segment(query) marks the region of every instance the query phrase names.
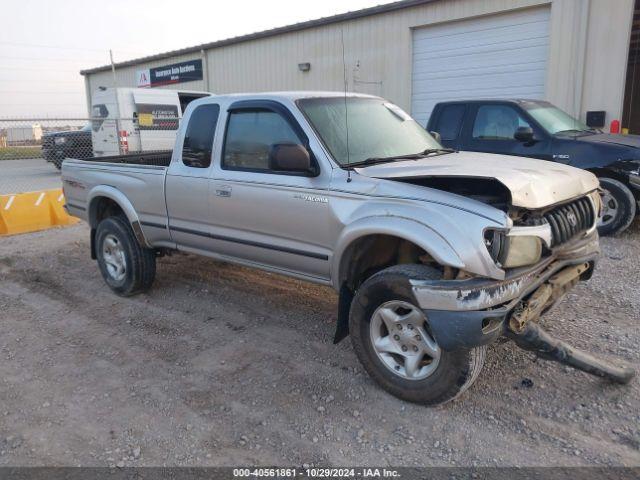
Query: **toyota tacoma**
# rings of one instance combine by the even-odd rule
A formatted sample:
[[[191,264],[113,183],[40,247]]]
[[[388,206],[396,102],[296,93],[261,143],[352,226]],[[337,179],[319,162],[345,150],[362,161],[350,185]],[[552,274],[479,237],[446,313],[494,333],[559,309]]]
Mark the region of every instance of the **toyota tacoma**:
[[[591,173],[560,164],[499,155],[455,152],[444,148],[399,107],[381,98],[357,94],[298,92],[266,94],[213,96],[193,101],[187,109],[172,152],[104,157],[88,161],[64,160],[62,174],[67,211],[90,224],[91,252],[107,285],[116,293],[127,297],[152,287],[158,257],[176,250],[259,268],[334,287],[339,295],[335,342],[350,336],[357,356],[371,377],[390,393],[405,400],[433,406],[454,399],[475,381],[484,363],[487,345],[503,336],[539,355],[621,383],[628,382],[634,371],[600,361],[548,335],[537,320],[580,281],[590,278],[600,249],[596,225],[600,204],[597,178]]]

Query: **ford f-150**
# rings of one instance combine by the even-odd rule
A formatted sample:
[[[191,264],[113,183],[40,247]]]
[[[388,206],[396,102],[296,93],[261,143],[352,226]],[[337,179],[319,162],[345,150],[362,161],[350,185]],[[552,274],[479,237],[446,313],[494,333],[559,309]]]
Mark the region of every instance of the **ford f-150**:
[[[600,182],[603,208],[599,219],[598,230],[600,235],[616,234],[625,230],[635,218],[640,197],[640,136],[603,133],[597,129],[589,127],[548,102],[536,100],[498,99],[441,102],[435,106],[428,123],[427,129],[440,135],[442,144],[453,149],[537,158],[588,170],[598,176]]]

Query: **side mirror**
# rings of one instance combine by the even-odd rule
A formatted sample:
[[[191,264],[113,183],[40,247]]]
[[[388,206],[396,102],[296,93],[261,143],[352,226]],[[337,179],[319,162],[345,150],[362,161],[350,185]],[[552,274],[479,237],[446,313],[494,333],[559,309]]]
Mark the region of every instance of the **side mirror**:
[[[312,171],[310,154],[304,146],[297,144],[275,144],[271,146],[269,154],[269,169],[276,171],[296,172],[305,173],[311,173]]]
[[[515,139],[523,143],[529,143],[533,142],[534,138],[534,133],[532,127],[518,127],[514,135]]]
[[[441,135],[439,132],[435,131],[430,131],[431,136],[439,143],[441,143],[442,140]]]

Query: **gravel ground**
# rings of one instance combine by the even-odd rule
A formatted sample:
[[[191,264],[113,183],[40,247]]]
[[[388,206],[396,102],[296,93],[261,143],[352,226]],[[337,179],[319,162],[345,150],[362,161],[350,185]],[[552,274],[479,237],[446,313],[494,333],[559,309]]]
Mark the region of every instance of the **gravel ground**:
[[[160,259],[156,283],[151,293],[124,300],[110,293],[89,257],[88,227],[80,226],[0,239],[0,465],[261,465],[528,466],[640,465],[640,389],[638,379],[627,386],[617,386],[552,363],[540,361],[509,343],[493,344],[478,382],[458,400],[435,410],[402,402],[381,391],[362,370],[347,340],[335,347],[332,343],[337,298],[330,289],[193,256],[178,255]],[[640,368],[639,348],[640,222],[616,239],[603,239],[603,258],[592,281],[579,285],[543,322],[553,334],[595,354]]]

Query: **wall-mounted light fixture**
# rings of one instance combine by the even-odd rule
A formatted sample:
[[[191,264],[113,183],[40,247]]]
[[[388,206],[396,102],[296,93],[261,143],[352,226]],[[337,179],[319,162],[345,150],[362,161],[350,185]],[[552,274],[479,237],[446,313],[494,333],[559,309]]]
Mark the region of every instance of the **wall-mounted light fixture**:
[[[308,62],[304,62],[306,63],[299,63],[298,65],[298,69],[302,72],[307,72],[310,70],[311,66],[312,65]]]

